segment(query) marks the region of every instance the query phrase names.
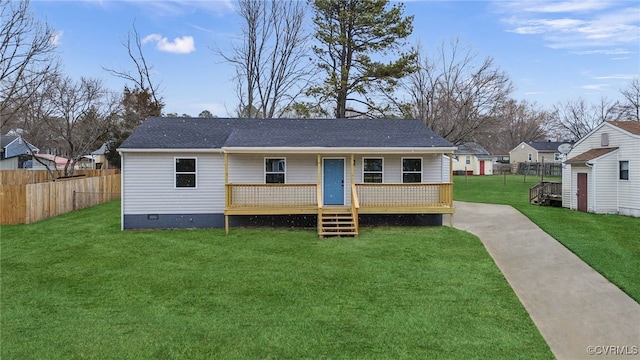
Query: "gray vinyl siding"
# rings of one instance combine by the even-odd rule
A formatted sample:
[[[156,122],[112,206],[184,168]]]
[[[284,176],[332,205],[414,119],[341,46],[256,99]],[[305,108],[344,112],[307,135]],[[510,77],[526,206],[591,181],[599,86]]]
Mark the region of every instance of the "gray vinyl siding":
[[[224,173],[224,159],[222,154],[192,153],[124,153],[123,158],[123,168],[122,175],[123,195],[122,206],[124,215],[164,214],[214,214],[223,213],[225,204]],[[292,184],[317,184],[317,154],[228,154],[228,179],[231,184],[265,184],[265,158],[285,158],[285,182]],[[362,157],[383,158],[383,182],[388,183],[402,183],[402,158],[423,158],[422,183],[449,183],[449,160],[441,154],[395,155],[358,155],[354,157],[354,181],[358,183],[362,182]],[[196,188],[175,188],[175,174],[174,167],[176,158],[197,158]],[[333,154],[322,158],[343,158],[345,162],[345,204],[350,205],[351,189],[350,174],[351,168],[351,154]]]
[[[123,167],[122,176],[123,194],[122,205],[124,214],[200,214],[223,213],[225,204],[224,175],[223,158],[221,154],[191,153],[182,153],[178,154],[168,153],[124,153],[123,158]],[[175,157],[184,158],[196,158],[196,188],[175,188]]]
[[[523,142],[509,152],[510,160],[511,164],[516,164],[522,162],[528,162],[528,154],[531,153],[532,155],[532,162],[537,162],[538,153],[536,149],[529,145]]]
[[[589,176],[588,181],[590,189],[589,211],[600,213],[618,213],[627,215],[640,216],[640,136],[629,134],[612,125],[604,124],[603,126],[578,142],[567,156],[569,159],[592,149],[601,147],[601,133],[607,133],[609,140],[608,147],[618,147],[618,150],[601,157],[594,162],[594,177]],[[576,167],[575,163],[571,168],[571,184],[570,195],[573,201],[572,208],[576,208],[575,198],[576,186]],[[629,180],[619,180],[619,164],[622,160],[629,161]],[[591,192],[595,186],[595,193]],[[595,198],[595,204],[591,203]]]
[[[18,160],[17,156],[12,158],[6,159],[1,159],[0,162],[0,170],[13,170],[18,169]]]
[[[292,183],[313,184],[317,183],[317,155],[309,154],[228,154],[229,168],[229,182],[239,184],[265,184],[265,158],[285,158],[285,183]]]

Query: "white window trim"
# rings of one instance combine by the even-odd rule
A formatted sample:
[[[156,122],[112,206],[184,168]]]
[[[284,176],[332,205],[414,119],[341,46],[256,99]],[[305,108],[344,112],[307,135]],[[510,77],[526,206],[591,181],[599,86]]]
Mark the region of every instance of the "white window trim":
[[[365,159],[380,159],[382,162],[382,171],[381,169],[382,177],[382,183],[386,182],[384,180],[385,176],[384,175],[385,164],[384,166],[384,158],[382,157],[363,157],[362,160],[362,175],[361,180],[362,178],[362,183],[365,183]],[[368,172],[371,173],[377,173],[375,172]]]
[[[625,181],[623,182],[631,181],[631,162],[628,160],[619,160],[618,163],[618,181]],[[626,162],[627,164],[627,179],[622,179],[620,175],[621,169],[621,164],[622,162]]]
[[[421,177],[420,182],[421,184],[424,180],[424,161],[423,157],[402,157],[400,166],[401,174],[400,182],[404,184],[404,176],[402,176],[406,173],[420,173]],[[405,159],[420,159],[421,167],[421,168],[419,172],[412,172],[414,171],[409,172],[405,172],[403,164]]]
[[[266,164],[267,160],[284,160],[284,180],[283,184],[287,184],[287,158],[285,157],[264,157],[263,162],[263,173],[264,171],[263,178],[264,184],[269,184],[271,183],[267,183],[267,174],[280,174],[280,172],[270,172],[266,171]]]
[[[198,180],[198,168],[199,170],[198,162],[198,158],[196,157],[174,157],[173,167],[174,173],[173,179],[174,185],[174,189],[186,190],[189,189],[197,189],[199,181]],[[195,172],[178,172],[176,169],[176,163],[178,159],[191,159],[195,160],[195,164],[196,170]],[[194,174],[195,176],[195,186],[193,187],[181,187],[177,186],[177,175],[179,174]]]

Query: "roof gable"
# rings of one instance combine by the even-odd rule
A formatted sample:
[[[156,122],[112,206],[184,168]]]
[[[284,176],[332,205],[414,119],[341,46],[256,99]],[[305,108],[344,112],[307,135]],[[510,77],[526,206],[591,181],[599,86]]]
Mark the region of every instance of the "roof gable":
[[[21,155],[39,152],[39,149],[31,144],[25,140],[20,136],[8,135],[0,136],[0,148],[2,151],[2,157],[6,159],[7,158],[15,157]]]
[[[276,148],[283,147],[296,148],[319,147],[338,148],[343,147],[347,148],[424,147],[454,147],[451,143],[433,132],[419,120],[402,120],[390,119],[380,120],[358,119],[243,119],[203,118],[149,118],[135,130],[133,134],[121,145],[120,149],[211,149],[234,148]]]
[[[565,161],[567,163],[573,164],[578,163],[584,163],[598,158],[614,151],[618,150],[618,147],[607,147],[605,148],[601,148],[591,149],[585,152]]]
[[[632,134],[636,135],[640,135],[640,121],[609,121],[608,123],[614,126],[624,130]]]
[[[464,154],[485,155],[490,155],[490,153],[484,148],[481,145],[474,142],[469,142],[462,144],[458,145],[458,149],[453,153],[460,154]]]

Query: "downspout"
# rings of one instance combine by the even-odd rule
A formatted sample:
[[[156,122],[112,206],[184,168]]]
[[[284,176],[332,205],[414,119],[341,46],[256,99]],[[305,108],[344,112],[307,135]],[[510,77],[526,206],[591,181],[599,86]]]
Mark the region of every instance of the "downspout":
[[[120,171],[121,179],[121,231],[124,231],[124,212],[125,196],[124,177],[125,171],[124,173],[125,165],[125,158],[122,152],[123,151],[118,151],[119,155],[121,159]]]

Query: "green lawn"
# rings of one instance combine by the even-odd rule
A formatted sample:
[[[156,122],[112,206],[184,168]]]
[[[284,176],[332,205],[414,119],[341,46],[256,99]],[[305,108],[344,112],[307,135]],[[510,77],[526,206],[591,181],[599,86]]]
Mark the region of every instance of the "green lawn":
[[[453,358],[457,359],[554,358],[530,318],[478,239],[470,234],[445,227],[423,228],[363,228],[359,238],[319,239],[314,230],[233,229],[228,237],[220,230],[119,231],[119,202],[113,202],[34,224],[1,227],[1,359],[131,359],[306,358],[351,359]]]
[[[640,278],[637,273],[640,268],[640,218],[614,215],[601,215],[579,212],[566,209],[532,205],[528,201],[528,189],[539,182],[540,178],[527,176],[525,183],[522,175],[510,175],[505,179],[503,175],[488,176],[454,177],[454,199],[459,201],[480,202],[512,205],[553,237],[637,301],[640,302]],[[561,181],[556,178],[549,181]]]

